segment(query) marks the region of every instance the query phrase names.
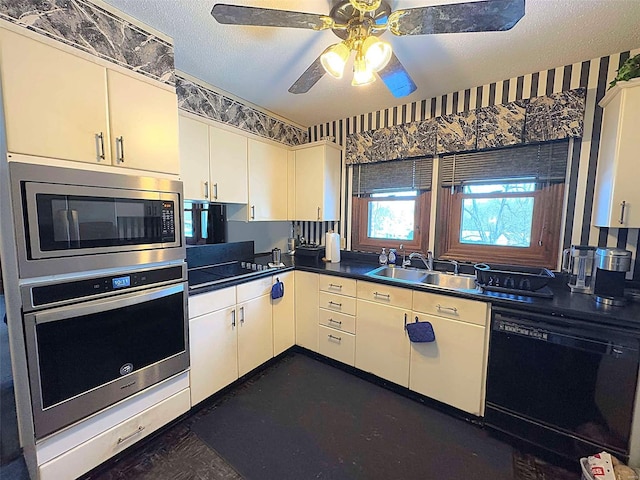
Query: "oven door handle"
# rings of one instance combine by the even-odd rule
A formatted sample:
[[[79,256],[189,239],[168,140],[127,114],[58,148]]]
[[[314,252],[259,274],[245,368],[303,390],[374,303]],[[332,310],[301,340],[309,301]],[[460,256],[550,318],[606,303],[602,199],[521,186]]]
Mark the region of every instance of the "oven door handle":
[[[30,313],[25,315],[25,321],[32,322],[36,325],[62,320],[69,318],[83,316],[117,309],[143,303],[186,291],[187,287],[186,281],[181,283],[169,286],[158,287],[146,290],[129,293],[125,293],[115,296],[56,308],[44,311]]]

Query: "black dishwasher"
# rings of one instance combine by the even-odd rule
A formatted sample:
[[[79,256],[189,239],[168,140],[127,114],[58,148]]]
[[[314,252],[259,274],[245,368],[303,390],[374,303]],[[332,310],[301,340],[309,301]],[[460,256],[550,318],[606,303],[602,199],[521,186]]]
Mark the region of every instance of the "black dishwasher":
[[[486,425],[572,459],[606,450],[626,460],[629,455],[629,442],[639,364],[640,337],[621,330],[587,322],[502,308],[493,308],[487,379],[485,421]]]

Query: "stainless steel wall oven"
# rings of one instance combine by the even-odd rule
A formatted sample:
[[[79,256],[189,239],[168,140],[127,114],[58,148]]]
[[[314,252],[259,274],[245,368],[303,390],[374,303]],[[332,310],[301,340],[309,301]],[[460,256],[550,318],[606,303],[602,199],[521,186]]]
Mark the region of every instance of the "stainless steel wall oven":
[[[187,284],[184,280],[186,275],[186,263],[173,265],[58,281],[23,285],[21,291],[25,311],[24,324],[36,439],[42,437],[111,405],[158,382],[185,370],[189,366],[186,324]]]

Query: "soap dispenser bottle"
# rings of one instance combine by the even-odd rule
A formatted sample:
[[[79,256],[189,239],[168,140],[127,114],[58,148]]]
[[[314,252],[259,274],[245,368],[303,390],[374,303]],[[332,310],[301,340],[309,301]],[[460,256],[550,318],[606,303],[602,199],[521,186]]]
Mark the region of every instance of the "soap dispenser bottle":
[[[380,265],[386,265],[388,260],[388,259],[385,248],[382,248],[382,251],[380,255],[379,256],[379,261]]]
[[[391,265],[395,265],[396,263],[397,254],[396,253],[396,249],[391,248],[389,251],[388,258],[388,264]]]

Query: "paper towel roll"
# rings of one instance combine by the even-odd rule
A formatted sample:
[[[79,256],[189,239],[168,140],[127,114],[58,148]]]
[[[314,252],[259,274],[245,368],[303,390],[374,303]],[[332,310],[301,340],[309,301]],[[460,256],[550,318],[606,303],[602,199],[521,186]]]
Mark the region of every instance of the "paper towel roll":
[[[326,247],[325,258],[332,263],[336,263],[340,262],[340,234],[332,232],[327,232],[325,236],[325,245]]]

